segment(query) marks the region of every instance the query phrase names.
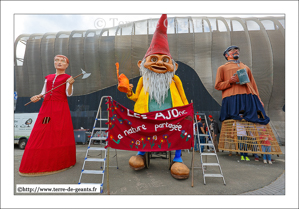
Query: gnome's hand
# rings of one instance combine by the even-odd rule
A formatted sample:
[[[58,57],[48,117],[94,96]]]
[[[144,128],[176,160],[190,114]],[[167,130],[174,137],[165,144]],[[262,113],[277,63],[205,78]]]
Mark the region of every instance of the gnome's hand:
[[[133,91],[132,93],[133,85],[134,84],[129,84],[129,92],[128,90],[127,94],[129,97],[132,96]]]

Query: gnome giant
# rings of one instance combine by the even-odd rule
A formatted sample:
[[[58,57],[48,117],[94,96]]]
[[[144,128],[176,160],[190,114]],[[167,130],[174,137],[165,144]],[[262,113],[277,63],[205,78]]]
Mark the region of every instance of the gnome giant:
[[[181,81],[178,76],[175,75],[175,71],[178,69],[178,65],[172,58],[169,49],[167,34],[167,15],[163,14],[158,22],[155,33],[154,33],[151,44],[144,57],[143,60],[138,61],[137,65],[140,69],[141,77],[137,85],[135,93],[132,91],[133,85],[129,84],[129,89],[127,93],[127,97],[135,102],[134,111],[138,113],[147,113],[147,112],[164,110],[169,108],[187,105],[188,103]],[[177,179],[187,179],[189,176],[189,169],[183,162],[181,156],[181,150],[176,150],[171,169],[171,175]],[[130,167],[135,170],[140,170],[145,168],[145,152],[138,152],[136,156],[132,156],[129,161]]]

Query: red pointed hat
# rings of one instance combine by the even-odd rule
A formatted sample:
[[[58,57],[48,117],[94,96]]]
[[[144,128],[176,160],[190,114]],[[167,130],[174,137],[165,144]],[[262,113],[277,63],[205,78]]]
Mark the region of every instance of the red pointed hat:
[[[144,57],[144,59],[148,56],[154,54],[160,54],[167,55],[171,58],[172,58],[170,53],[169,48],[167,34],[167,24],[168,26],[167,16],[166,14],[162,14],[157,24],[156,30],[153,36],[150,47],[148,49]]]

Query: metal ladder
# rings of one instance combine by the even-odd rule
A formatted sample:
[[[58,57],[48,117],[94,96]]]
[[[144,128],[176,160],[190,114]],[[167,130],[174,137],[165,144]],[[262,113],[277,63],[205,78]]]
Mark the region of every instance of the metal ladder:
[[[102,113],[101,106],[104,98],[109,98],[112,100],[112,96],[103,96],[100,101],[98,109],[91,134],[91,135],[86,153],[81,172],[78,185],[79,184],[100,184],[101,192],[100,190],[101,194],[103,192],[103,188],[105,172],[108,174],[107,175],[107,181],[108,195],[109,193],[109,167],[118,167],[117,152],[115,148],[115,152],[116,162],[117,166],[109,166],[109,146],[106,150],[105,147],[107,144],[107,140],[106,142],[107,136],[106,131],[109,129],[102,126],[102,121],[106,121],[109,122],[109,111],[108,113],[108,117],[106,118],[102,118]],[[81,180],[83,174],[93,174],[102,175],[102,181],[99,183],[82,183]],[[100,167],[97,165],[98,170],[85,170],[86,162],[94,162],[99,163],[100,161]],[[97,156],[100,156],[100,158],[90,158],[89,155],[88,155],[90,151],[97,151],[89,154],[98,154]],[[100,146],[91,146],[95,143],[93,142],[99,142]],[[105,167],[106,169],[106,160],[107,162],[107,172],[106,172]],[[104,152],[104,157],[103,155]]]
[[[213,141],[206,116],[204,113],[197,113],[194,115],[198,115],[200,116],[204,116],[205,121],[207,125],[209,134],[199,134],[198,126],[196,129],[196,132],[195,132],[198,137],[200,157],[201,161],[201,166],[203,174],[204,184],[205,186],[206,184],[206,177],[219,177],[223,178],[223,182],[225,186],[226,184],[222,171],[219,161]],[[207,166],[218,166],[220,171],[220,174],[206,174],[205,172],[205,168],[209,167]],[[207,140],[206,143],[200,143],[200,136],[209,137],[211,137],[210,138],[212,142],[211,144],[207,143]],[[213,147],[212,151],[210,152],[202,152],[201,150],[201,146],[206,146]],[[207,156],[215,156],[217,161],[216,163],[208,163],[207,160]],[[203,156],[205,156],[206,162],[203,162]],[[195,119],[197,125],[197,117],[195,116]]]

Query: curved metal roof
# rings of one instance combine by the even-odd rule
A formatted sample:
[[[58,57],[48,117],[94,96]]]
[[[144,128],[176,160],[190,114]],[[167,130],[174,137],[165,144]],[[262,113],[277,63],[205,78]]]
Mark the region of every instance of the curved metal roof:
[[[168,39],[170,51],[174,60],[182,62],[193,68],[209,93],[221,105],[221,92],[214,89],[214,85],[217,68],[226,62],[222,54],[229,45],[237,45],[241,48],[240,60],[251,69],[258,87],[261,98],[265,105],[265,110],[275,125],[280,126],[280,122],[284,122],[284,113],[282,109],[285,103],[285,40],[284,17],[243,18],[206,17],[179,17],[169,18]],[[137,64],[138,60],[142,59],[148,48],[158,19],[146,19],[111,28],[105,28],[101,30],[73,31],[61,31],[56,33],[36,34],[22,34],[15,40],[15,53],[19,42],[26,42],[26,49],[24,57],[24,62],[20,65],[20,59],[15,55],[15,85],[19,97],[28,97],[41,92],[45,76],[55,72],[53,59],[56,54],[64,54],[70,59],[70,65],[66,72],[74,76],[80,73],[81,68],[92,74],[87,83],[81,80],[77,80],[74,95],[86,95],[117,84],[115,65],[116,61],[120,63],[120,73],[124,73],[130,79],[140,76]]]

